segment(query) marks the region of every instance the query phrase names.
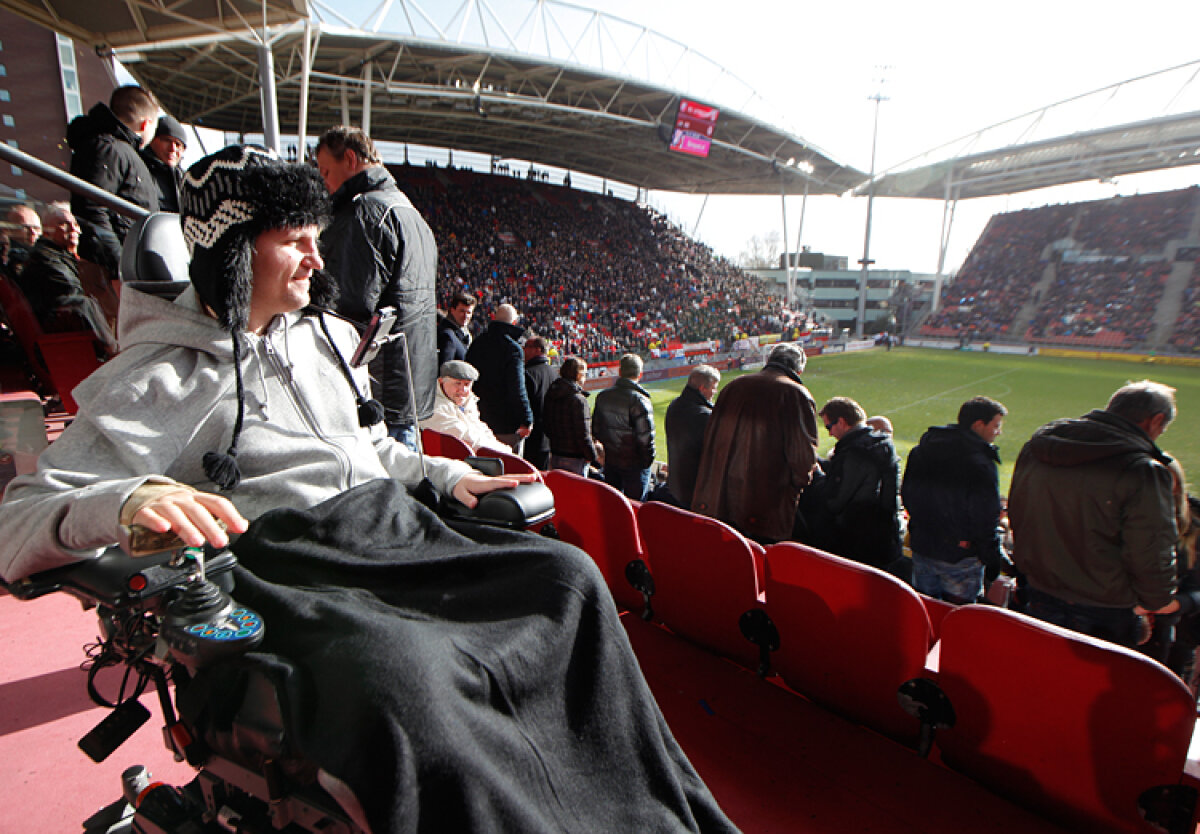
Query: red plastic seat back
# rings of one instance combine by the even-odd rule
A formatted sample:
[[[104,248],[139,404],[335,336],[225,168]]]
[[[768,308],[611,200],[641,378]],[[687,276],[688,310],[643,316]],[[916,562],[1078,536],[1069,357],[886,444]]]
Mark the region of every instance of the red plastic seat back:
[[[839,713],[908,744],[916,741],[920,724],[900,708],[896,693],[901,683],[921,675],[932,640],[929,621],[919,596],[906,583],[880,570],[789,541],[766,548],[766,610],[780,633],[780,648],[772,654],[772,665],[788,686]]]
[[[555,526],[561,539],[580,548],[589,554],[599,567],[619,608],[641,612],[643,601],[641,594],[633,588],[625,578],[625,566],[633,560],[645,558],[633,507],[625,496],[606,484],[558,469],[545,472],[544,481],[555,497]]]
[[[539,470],[531,463],[511,452],[480,447],[475,454],[480,457],[489,457],[499,459],[504,463],[504,474],[538,474]]]
[[[44,333],[28,301],[18,286],[6,277],[0,276],[0,307],[29,360],[31,369],[45,387],[44,393],[57,394],[68,414],[76,414],[78,407],[70,393],[79,383],[99,367],[100,363],[96,355],[97,343],[91,330]]]
[[[731,527],[715,519],[653,501],[644,503],[637,511],[638,524],[654,579],[655,593],[652,600],[655,616],[679,635],[753,669],[759,663],[759,649],[742,635],[738,621],[742,614],[761,605],[753,550],[748,541]]]
[[[463,441],[453,436],[445,434],[426,428],[421,431],[422,448],[427,455],[442,457],[458,460],[462,460],[471,455],[470,449]]]
[[[1138,795],[1153,786],[1179,783],[1196,719],[1196,702],[1182,682],[1164,667],[1136,652],[992,606],[968,605],[949,613],[943,622],[939,681],[958,716],[955,727],[938,731],[936,739],[946,763],[1019,802],[1090,831],[1154,832],[1138,815]]]

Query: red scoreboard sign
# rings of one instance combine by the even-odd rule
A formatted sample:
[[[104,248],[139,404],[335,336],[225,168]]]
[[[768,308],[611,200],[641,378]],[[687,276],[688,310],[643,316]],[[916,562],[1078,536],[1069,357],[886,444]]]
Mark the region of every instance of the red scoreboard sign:
[[[717,108],[681,98],[670,148],[671,150],[702,157],[707,157],[719,112]]]

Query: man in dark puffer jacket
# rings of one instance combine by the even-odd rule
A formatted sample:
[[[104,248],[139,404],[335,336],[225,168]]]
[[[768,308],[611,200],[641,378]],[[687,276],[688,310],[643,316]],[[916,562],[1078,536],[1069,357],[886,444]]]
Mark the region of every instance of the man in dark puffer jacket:
[[[150,140],[156,127],[158,105],[150,94],[135,84],[114,89],[108,106],[98,102],[86,115],[76,117],[68,126],[67,139],[72,152],[70,172],[85,181],[149,210],[157,208],[158,200],[157,187],[139,152],[140,147]],[[80,257],[106,268],[115,278],[125,235],[135,221],[76,194],[71,200],[71,208],[81,227]]]
[[[649,488],[650,468],[655,458],[655,435],[653,411],[648,392],[638,384],[642,374],[643,362],[637,355],[627,354],[620,359],[619,372],[620,376],[614,386],[598,394],[593,419],[593,433],[605,448],[604,476],[606,481],[632,500],[644,501]]]

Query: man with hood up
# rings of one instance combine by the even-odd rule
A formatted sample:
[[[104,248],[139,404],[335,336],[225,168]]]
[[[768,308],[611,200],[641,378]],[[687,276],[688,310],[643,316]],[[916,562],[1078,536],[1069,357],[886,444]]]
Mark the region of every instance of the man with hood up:
[[[825,473],[822,495],[830,538],[818,546],[849,559],[904,575],[902,557],[899,492],[900,482],[900,462],[890,437],[867,426],[866,413],[857,402],[844,396],[828,400],[819,413],[829,433],[837,442],[828,460],[821,465]]]
[[[1094,410],[1080,418],[1056,420],[1037,430],[1018,456],[1009,497],[1009,512],[1014,538],[1013,560],[1028,580],[1027,614],[1061,626],[1127,646],[1138,644],[1140,613],[1173,613],[1180,604],[1172,598],[1177,583],[1174,550],[1177,534],[1170,459],[1155,443],[1176,414],[1174,388],[1146,380],[1125,385],[1113,394],[1105,410]]]
[[[313,167],[284,164],[266,150],[233,145],[196,163],[184,177],[182,227],[192,250],[189,288],[174,303],[127,289],[121,303],[122,351],[76,389],[79,416],[39,458],[37,472],[14,479],[0,504],[0,576],[11,581],[41,570],[97,556],[141,526],[161,535],[172,531],[189,545],[229,546],[237,556],[235,597],[269,623],[261,646],[235,663],[218,663],[175,682],[178,710],[192,725],[213,726],[252,670],[274,682],[287,711],[288,749],[306,764],[287,778],[315,780],[332,792],[359,829],[382,834],[417,831],[735,831],[668,731],[643,677],[599,570],[585,553],[560,541],[470,524],[458,533],[407,492],[427,473],[434,486],[473,507],[480,495],[533,477],[487,478],[460,461],[419,457],[385,433],[382,406],[365,398],[366,372],[345,362],[359,338],[353,327],[327,312],[333,281],[323,274],[317,236],[329,213],[325,189]]]
[[[902,485],[903,504],[910,514],[913,587],[923,594],[955,604],[973,603],[984,593],[986,572],[998,572],[1007,565],[998,526],[1002,508],[998,485],[999,454],[993,442],[1001,433],[1007,410],[1000,402],[979,395],[961,405],[956,423],[929,428],[909,454]]]
[[[67,139],[72,152],[70,172],[91,184],[149,210],[158,208],[158,193],[154,180],[138,150],[152,139],[157,123],[158,105],[152,95],[135,84],[115,88],[108,104],[98,103],[85,115],[74,118],[68,127]],[[116,276],[123,240],[134,221],[79,195],[73,195],[70,206],[81,227],[79,257],[97,264]]]

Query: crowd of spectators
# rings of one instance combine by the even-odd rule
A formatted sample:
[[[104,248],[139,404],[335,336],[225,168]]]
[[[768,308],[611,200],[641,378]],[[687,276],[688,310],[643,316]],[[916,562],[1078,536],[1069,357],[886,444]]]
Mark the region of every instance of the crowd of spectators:
[[[460,290],[480,299],[472,325],[476,332],[500,303],[513,303],[522,311],[522,326],[545,337],[560,353],[580,355],[590,362],[613,360],[628,352],[642,354],[666,345],[780,332],[780,298],[770,295],[760,282],[683,233],[662,215],[625,200],[505,177],[491,177],[466,171],[396,166],[392,171],[436,233],[439,250],[438,298],[446,299]]]
[[[953,282],[943,288],[941,309],[925,325],[924,332],[929,334],[979,337],[989,339],[1006,337],[1019,310],[1030,298],[1046,266],[1049,244],[1068,235],[1077,206],[1057,205],[996,215],[990,221]]]
[[[1154,316],[1172,266],[1166,259],[1169,241],[1186,239],[1196,210],[1198,190],[1193,188],[1068,205],[1054,205],[993,216],[955,281],[943,288],[942,309],[923,326],[923,334],[993,339],[1008,337],[1042,342],[1089,343],[1128,347],[1144,342],[1152,333]],[[1190,348],[1200,342],[1200,313],[1189,313],[1200,287],[1192,287],[1172,343]],[[1035,305],[1028,329],[1023,333],[1009,333],[1019,313],[1029,304]],[[1049,268],[1051,282],[1043,292],[1037,288]]]
[[[1112,337],[1114,345],[1123,346],[1141,342],[1151,335],[1154,315],[1170,270],[1170,265],[1164,261],[1139,264],[1100,261],[1096,262],[1057,264],[1054,282],[1032,321],[1027,335],[1031,340],[1074,341],[1076,337],[1091,338],[1107,333]]]
[[[1173,348],[1181,352],[1190,353],[1200,351],[1200,258],[1194,262],[1188,287],[1186,288],[1170,343]]]

